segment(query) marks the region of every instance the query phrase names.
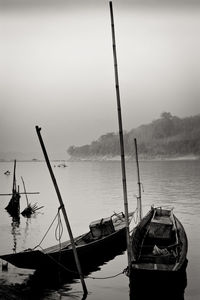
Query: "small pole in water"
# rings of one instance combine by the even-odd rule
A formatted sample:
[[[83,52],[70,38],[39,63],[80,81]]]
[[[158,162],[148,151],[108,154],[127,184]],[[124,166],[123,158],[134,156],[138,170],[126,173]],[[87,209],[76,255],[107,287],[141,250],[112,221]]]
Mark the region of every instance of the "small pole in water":
[[[26,191],[25,185],[22,175],[21,178],[23,184],[25,196],[26,197],[27,207],[29,204],[28,197]]]
[[[83,289],[84,293],[84,296],[88,294],[87,288],[84,280],[77,252],[73,237],[70,225],[68,219],[67,215],[61,195],[57,184],[56,179],[52,170],[51,166],[45,146],[40,132],[41,130],[42,129],[37,126],[36,125],[36,130],[40,143],[45,159],[46,163],[48,168],[53,182],[62,211],[68,231],[72,247],[76,264],[77,268],[79,274]]]
[[[137,168],[137,174],[138,180],[139,196],[136,198],[138,199],[138,203],[139,217],[139,221],[141,221],[142,217],[142,211],[141,196],[141,186],[140,177],[139,166],[138,155],[137,146],[137,142],[136,138],[134,139],[135,147],[136,162]]]
[[[15,194],[16,192],[16,160],[14,160],[14,165],[13,178],[13,182],[12,193]]]
[[[123,188],[124,202],[125,217],[126,223],[126,231],[127,247],[128,263],[128,267],[130,273],[131,263],[131,257],[130,242],[129,227],[128,206],[127,192],[126,175],[125,163],[124,148],[123,130],[122,121],[121,111],[120,96],[119,84],[118,73],[117,57],[116,50],[115,33],[113,12],[112,3],[110,0],[109,4],[110,8],[111,26],[112,35],[113,49],[113,54],[114,64],[115,76],[116,96],[117,100],[118,118],[119,129],[120,147],[121,157],[122,177]]]

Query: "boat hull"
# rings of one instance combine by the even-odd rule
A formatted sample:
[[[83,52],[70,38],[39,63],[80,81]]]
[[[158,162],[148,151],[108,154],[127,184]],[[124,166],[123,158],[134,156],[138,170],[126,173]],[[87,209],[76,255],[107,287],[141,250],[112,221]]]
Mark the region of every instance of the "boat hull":
[[[157,272],[149,270],[138,270],[136,273],[133,268],[130,275],[130,300],[144,300],[148,299],[161,300],[159,299],[166,300],[173,299],[180,300],[184,300],[184,295],[185,289],[187,285],[187,279],[186,266],[180,271],[174,272]],[[187,259],[186,262],[187,266]]]
[[[71,272],[77,272],[74,256],[72,248],[62,249],[62,251],[51,251],[29,250],[17,253],[5,255],[0,256],[1,259],[5,260],[19,268],[41,270],[46,270],[61,267],[63,270]],[[111,234],[100,239],[94,241],[85,245],[81,245],[76,247],[81,266],[83,270],[86,269],[95,262],[100,265],[106,261],[119,254],[126,250],[126,231],[125,227]]]

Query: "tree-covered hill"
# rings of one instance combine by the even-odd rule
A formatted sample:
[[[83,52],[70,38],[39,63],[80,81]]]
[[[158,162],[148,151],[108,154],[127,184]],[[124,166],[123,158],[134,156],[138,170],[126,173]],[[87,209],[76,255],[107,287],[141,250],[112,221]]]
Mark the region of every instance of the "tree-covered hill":
[[[200,157],[200,115],[193,116],[182,119],[176,116],[172,116],[171,113],[164,112],[159,119],[153,121],[152,123],[141,126],[128,132],[124,132],[125,155],[131,158],[135,155],[134,146],[134,138],[137,138],[138,151],[141,158],[160,158],[184,156],[191,155],[196,157]],[[78,147],[70,146],[67,151],[71,158],[72,159],[109,158],[120,155],[119,134],[113,132],[111,133],[107,133],[101,136],[98,140],[94,141],[89,145],[85,145]]]

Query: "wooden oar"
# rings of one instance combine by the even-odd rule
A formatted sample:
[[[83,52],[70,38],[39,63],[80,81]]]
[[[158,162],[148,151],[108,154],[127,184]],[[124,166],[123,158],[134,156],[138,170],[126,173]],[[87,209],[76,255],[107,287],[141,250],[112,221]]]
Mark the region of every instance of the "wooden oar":
[[[68,218],[63,201],[61,196],[60,191],[58,187],[57,182],[52,169],[48,156],[42,137],[40,132],[41,130],[41,128],[37,126],[35,126],[38,137],[43,153],[53,184],[58,198],[63,215],[66,225],[69,235],[72,246],[75,261],[82,285],[84,294],[83,297],[85,299],[87,294],[88,294],[87,288],[85,283],[82,271],[75,244],[73,236],[69,222]]]

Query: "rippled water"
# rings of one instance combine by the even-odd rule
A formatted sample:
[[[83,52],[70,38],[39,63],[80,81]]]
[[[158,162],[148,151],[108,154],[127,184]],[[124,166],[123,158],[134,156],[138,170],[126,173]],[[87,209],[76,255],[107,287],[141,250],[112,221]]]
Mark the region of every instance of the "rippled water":
[[[141,180],[143,184],[144,192],[142,193],[143,209],[144,214],[148,211],[151,205],[169,205],[174,207],[174,212],[185,227],[189,242],[187,276],[188,283],[185,292],[185,300],[195,300],[200,299],[200,289],[199,285],[200,271],[200,237],[199,233],[200,221],[200,186],[199,182],[200,172],[200,161],[146,161],[140,163]],[[53,168],[67,212],[74,236],[87,231],[89,223],[97,219],[111,215],[114,211],[118,212],[124,210],[120,162],[69,162],[67,168],[59,168],[57,162]],[[31,192],[39,191],[41,195],[30,195],[29,200],[32,204],[36,202],[38,206],[44,206],[35,217],[28,219],[21,216],[19,224],[12,224],[12,220],[4,209],[10,200],[9,196],[0,196],[0,233],[1,237],[0,254],[11,253],[14,247],[17,251],[35,247],[41,240],[57,212],[59,205],[53,185],[45,163],[39,162],[17,162],[17,181],[22,191],[21,175],[25,180],[26,190]],[[89,291],[88,299],[98,300],[103,299],[129,299],[129,284],[128,279],[124,274],[113,278],[105,280],[101,279],[86,279],[86,284]],[[71,284],[64,283],[61,290],[55,291],[47,290],[48,294],[39,299],[82,299],[82,289],[79,281]],[[120,273],[127,265],[127,258],[126,253],[117,257],[100,267],[99,271],[90,274],[95,277],[104,277]],[[130,211],[136,209],[136,196],[138,192],[135,163],[129,161],[126,165],[129,206]],[[12,188],[12,181],[13,163],[0,163],[0,193],[10,193]],[[21,283],[33,272],[15,268],[10,265],[8,272],[0,272],[0,278],[10,283]],[[44,247],[56,244],[55,235],[55,224],[41,245]],[[25,196],[21,196],[21,212],[26,206]],[[61,240],[69,239],[65,229]],[[6,170],[12,171],[10,176],[3,175]]]

